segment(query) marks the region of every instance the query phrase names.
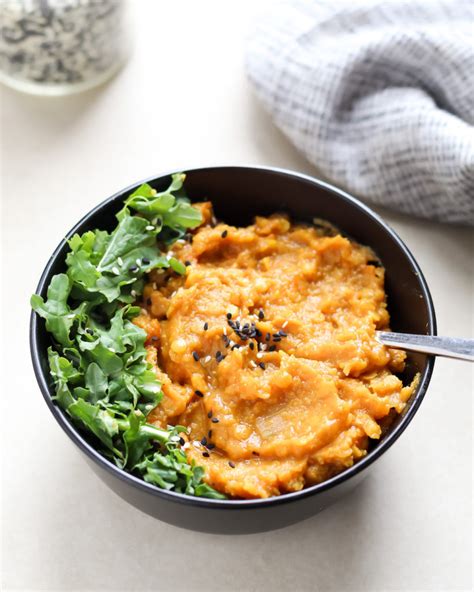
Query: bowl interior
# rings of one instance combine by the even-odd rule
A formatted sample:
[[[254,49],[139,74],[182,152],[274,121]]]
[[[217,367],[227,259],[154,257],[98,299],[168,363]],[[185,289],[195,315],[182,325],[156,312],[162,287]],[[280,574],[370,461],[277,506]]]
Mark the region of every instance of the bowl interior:
[[[188,171],[185,184],[188,195],[193,201],[212,200],[217,218],[228,223],[238,225],[250,223],[255,215],[266,215],[283,210],[296,220],[311,222],[314,217],[326,219],[346,234],[362,244],[371,246],[380,258],[386,270],[386,288],[392,330],[409,333],[436,334],[434,311],[429,292],[421,272],[409,251],[393,231],[377,216],[366,207],[343,192],[312,178],[277,169],[242,167],[214,167]],[[421,401],[432,371],[433,357],[408,352],[407,363],[403,378],[408,383],[417,372],[421,373],[420,384],[403,414],[397,417],[384,437],[374,448],[379,448],[384,439],[390,438],[393,442],[408,422]],[[140,183],[136,183],[98,206],[83,218],[66,236],[96,228],[111,229],[116,225],[115,214],[121,207],[124,200]],[[35,364],[41,368],[41,372],[47,383],[51,384],[46,353],[51,341],[40,319],[32,325],[32,346],[37,352]],[[63,241],[52,255],[40,281],[39,291],[44,297],[51,276],[64,270],[64,262],[68,246]],[[146,181],[158,190],[166,189],[171,177],[166,175]],[[358,464],[370,462],[370,454]]]

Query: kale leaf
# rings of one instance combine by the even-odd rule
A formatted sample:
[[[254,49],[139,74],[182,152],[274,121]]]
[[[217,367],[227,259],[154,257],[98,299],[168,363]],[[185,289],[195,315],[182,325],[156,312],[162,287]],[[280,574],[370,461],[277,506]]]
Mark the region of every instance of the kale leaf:
[[[53,276],[47,291],[47,300],[36,294],[31,297],[31,307],[44,319],[54,345],[48,349],[50,372],[55,388],[54,400],[90,438],[98,450],[117,465],[130,471],[158,487],[197,496],[219,499],[226,498],[203,482],[204,469],[188,462],[181,448],[182,440],[179,434],[186,430],[181,426],[170,426],[162,430],[147,422],[147,416],[159,403],[162,397],[161,385],[146,358],[146,333],[131,321],[141,310],[132,304],[142,292],[146,274],[156,268],[172,268],[175,273],[184,274],[186,269],[177,259],[163,255],[157,245],[170,242],[201,223],[201,213],[182,196],[185,174],[172,175],[171,185],[160,194],[148,184],[142,185],[127,198],[122,209],[117,215],[118,224],[112,232],[96,230],[74,235],[69,241],[70,250],[66,257],[66,272]]]

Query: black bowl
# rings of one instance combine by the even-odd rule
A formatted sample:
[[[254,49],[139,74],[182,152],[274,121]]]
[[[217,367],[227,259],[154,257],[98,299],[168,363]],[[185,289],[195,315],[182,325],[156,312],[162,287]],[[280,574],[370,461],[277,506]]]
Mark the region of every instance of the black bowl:
[[[251,167],[226,166],[194,169],[187,172],[185,187],[192,200],[210,199],[213,203],[217,217],[236,225],[249,223],[256,214],[268,214],[278,211],[287,211],[294,219],[311,222],[314,217],[328,220],[354,239],[373,248],[386,267],[386,286],[392,329],[396,331],[432,335],[436,333],[435,313],[428,288],[419,266],[403,242],[385,222],[365,205],[337,188],[311,177],[280,169]],[[403,378],[408,381],[418,372],[422,375],[418,386],[405,409],[382,439],[373,445],[366,456],[352,467],[325,482],[300,491],[262,500],[209,500],[161,490],[119,469],[99,454],[73,425],[63,411],[52,402],[53,389],[48,369],[47,354],[50,338],[45,329],[44,322],[33,313],[30,326],[30,344],[34,369],[39,385],[49,409],[65,432],[84,454],[91,467],[108,486],[120,496],[141,510],[164,521],[184,528],[217,533],[249,533],[277,529],[314,515],[352,489],[368,474],[370,468],[397,439],[411,421],[423,398],[429,383],[434,363],[434,357],[408,352],[407,366]],[[114,195],[88,213],[66,236],[96,228],[112,229],[116,223],[114,215],[121,207],[123,201],[139,184],[135,184]],[[67,245],[63,239],[52,255],[40,279],[37,292],[44,297],[52,275],[63,271]],[[159,191],[169,184],[170,174],[146,180]]]

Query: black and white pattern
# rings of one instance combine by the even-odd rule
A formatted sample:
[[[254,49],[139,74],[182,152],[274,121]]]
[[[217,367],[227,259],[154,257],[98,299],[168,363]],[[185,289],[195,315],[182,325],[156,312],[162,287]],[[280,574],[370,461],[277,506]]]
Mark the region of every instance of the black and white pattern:
[[[114,67],[123,52],[123,0],[0,0],[0,68],[4,74],[17,79],[40,84],[52,85],[81,83],[101,75]]]
[[[368,201],[397,209],[406,213],[451,223],[474,224],[474,103],[473,2],[464,0],[391,0],[384,2],[373,0],[290,0],[273,4],[268,14],[263,15],[249,40],[247,55],[247,70],[258,95],[276,123],[326,178]]]

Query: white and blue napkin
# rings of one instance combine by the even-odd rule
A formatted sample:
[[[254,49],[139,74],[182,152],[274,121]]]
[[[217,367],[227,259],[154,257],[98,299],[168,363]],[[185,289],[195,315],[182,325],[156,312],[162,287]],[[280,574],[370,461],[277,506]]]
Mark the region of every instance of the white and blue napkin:
[[[289,0],[274,3],[262,17],[248,42],[246,60],[248,74],[260,99],[279,127],[316,167],[322,176],[365,200],[417,216],[453,223],[474,224],[474,15],[472,2],[463,0]]]

